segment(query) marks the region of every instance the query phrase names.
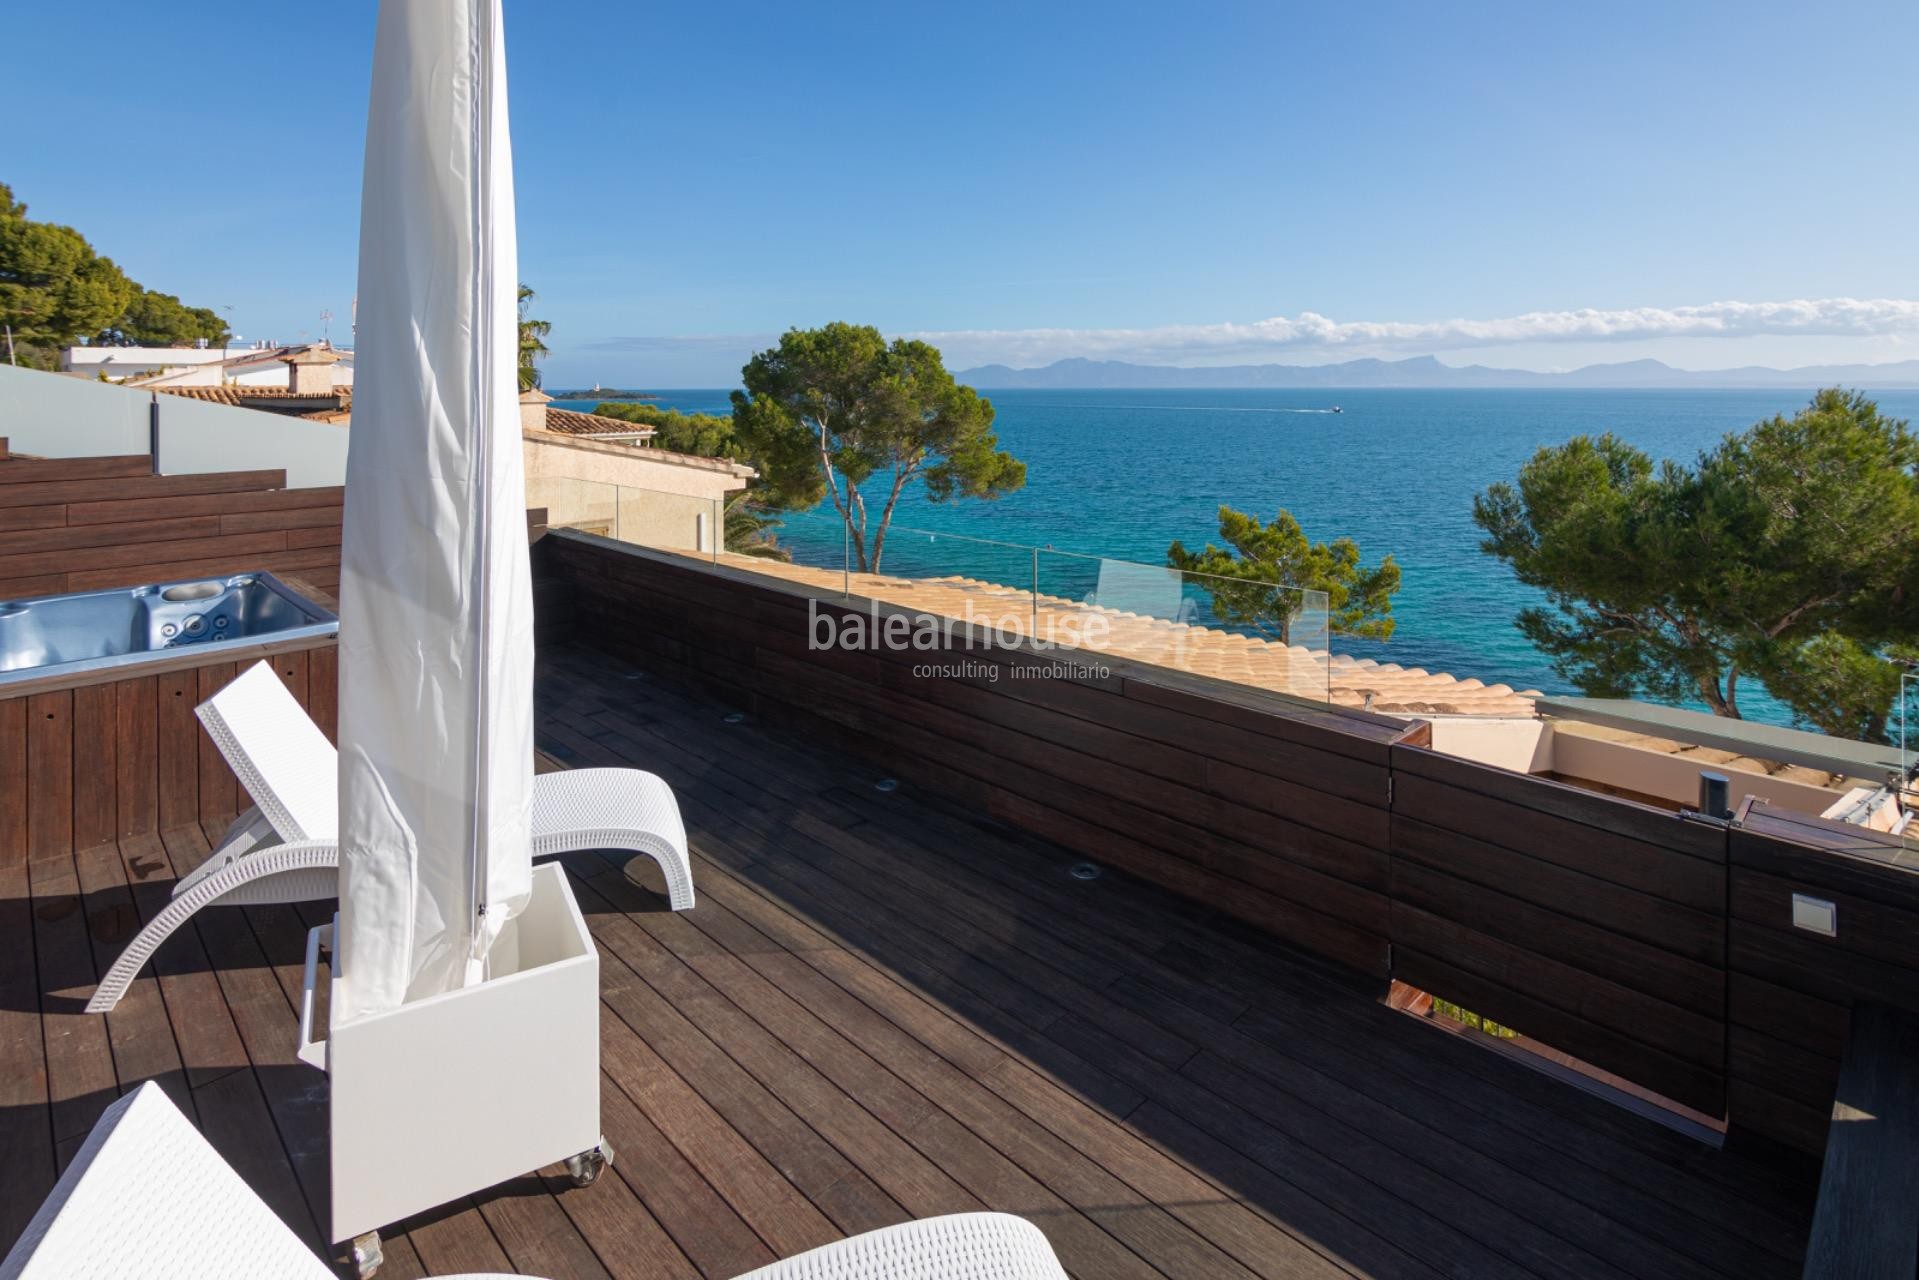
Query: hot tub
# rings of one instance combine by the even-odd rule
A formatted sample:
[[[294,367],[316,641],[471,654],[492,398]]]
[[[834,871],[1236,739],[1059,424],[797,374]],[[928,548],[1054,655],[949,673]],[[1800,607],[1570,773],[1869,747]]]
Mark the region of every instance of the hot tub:
[[[224,577],[194,579],[129,588],[0,602],[0,686],[40,677],[132,668],[170,656],[190,647],[211,657],[219,651],[274,641],[291,641],[338,633],[336,616],[298,594],[268,572],[257,572]]]

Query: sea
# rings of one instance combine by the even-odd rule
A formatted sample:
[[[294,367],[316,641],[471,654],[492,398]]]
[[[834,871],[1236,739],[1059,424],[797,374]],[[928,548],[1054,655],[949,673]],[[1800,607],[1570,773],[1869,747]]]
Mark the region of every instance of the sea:
[[[1692,460],[1727,433],[1806,405],[1815,389],[1791,390],[1377,389],[1321,390],[988,390],[1002,445],[1028,464],[1025,488],[1000,500],[934,504],[911,491],[895,517],[897,549],[885,566],[903,573],[969,571],[1018,583],[1027,580],[1028,552],[956,542],[960,536],[1159,565],[1176,538],[1193,548],[1217,537],[1217,509],[1224,504],[1268,518],[1281,508],[1291,511],[1316,541],[1351,536],[1368,564],[1391,554],[1402,569],[1394,636],[1383,643],[1335,637],[1337,651],[1544,692],[1577,692],[1513,625],[1518,611],[1543,599],[1482,550],[1471,515],[1473,498],[1496,480],[1511,479],[1535,450],[1584,434],[1613,433],[1658,459]],[[839,562],[837,524],[826,516],[793,518],[780,536],[807,562]],[[728,413],[726,390],[658,391],[657,404],[685,412]],[[1790,724],[1786,708],[1750,686],[1741,690],[1741,710],[1750,718]],[[1919,389],[1877,393],[1881,410],[1908,420],[1919,418]],[[1072,574],[1068,556],[1047,555],[1042,574],[1064,583]]]

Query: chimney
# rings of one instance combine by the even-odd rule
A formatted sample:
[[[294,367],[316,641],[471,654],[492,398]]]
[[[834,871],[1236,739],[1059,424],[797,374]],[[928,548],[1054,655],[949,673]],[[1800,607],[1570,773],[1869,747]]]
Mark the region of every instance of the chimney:
[[[522,429],[535,430],[545,430],[547,423],[547,404],[553,398],[537,388],[530,388],[521,392],[518,398]]]
[[[289,389],[294,395],[317,396],[331,395],[334,389],[332,365],[338,362],[339,356],[329,348],[318,346],[308,346],[281,357],[281,361],[289,366]]]

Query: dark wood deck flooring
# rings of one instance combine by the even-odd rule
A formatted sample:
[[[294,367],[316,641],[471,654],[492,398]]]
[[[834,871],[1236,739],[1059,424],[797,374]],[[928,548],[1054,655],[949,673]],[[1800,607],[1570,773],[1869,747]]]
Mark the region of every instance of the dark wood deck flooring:
[[[1817,1170],[1716,1151],[1376,1003],[1354,980],[1210,911],[1114,873],[1081,882],[1063,852],[910,791],[878,792],[875,770],[750,723],[728,723],[725,706],[583,650],[556,649],[541,659],[540,747],[565,765],[632,764],[661,773],[678,792],[696,853],[697,909],[670,914],[650,863],[628,872],[595,854],[568,863],[603,959],[603,1124],[619,1153],[614,1175],[577,1191],[547,1170],[388,1232],[388,1277],[506,1269],[550,1277],[725,1277],[840,1236],[919,1216],[988,1207],[1029,1216],[1077,1277],[1754,1277],[1798,1275]],[[286,1221],[318,1245],[326,1192],[324,1079],[293,1058],[303,934],[331,905],[209,911],[173,941],[110,1018],[80,1012],[98,973],[208,847],[208,832],[190,827],[0,871],[0,1248],[12,1241],[105,1104],[138,1081],[157,1079]]]

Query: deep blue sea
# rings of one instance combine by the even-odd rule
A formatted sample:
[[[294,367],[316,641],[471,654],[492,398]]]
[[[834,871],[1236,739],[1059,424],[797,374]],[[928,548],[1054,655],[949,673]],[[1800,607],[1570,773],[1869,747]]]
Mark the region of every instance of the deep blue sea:
[[[1216,509],[1223,503],[1267,517],[1289,508],[1316,540],[1351,535],[1368,563],[1390,553],[1403,568],[1403,586],[1395,600],[1396,634],[1390,642],[1335,641],[1341,651],[1548,692],[1572,691],[1513,626],[1514,614],[1538,597],[1480,549],[1471,515],[1472,497],[1495,480],[1511,478],[1537,447],[1610,430],[1655,457],[1690,460],[1725,433],[1806,404],[1813,391],[1420,390],[990,391],[1002,443],[1029,466],[1026,488],[1000,501],[938,506],[909,494],[895,525],[1161,564],[1174,538],[1195,545],[1217,536]],[[1020,582],[1024,554],[900,537],[886,565],[900,572],[970,571]],[[809,562],[838,557],[836,524],[794,520],[783,536]],[[659,392],[659,404],[686,412],[729,412],[724,390]],[[1882,410],[1919,419],[1919,390],[1879,394]],[[1784,719],[1782,708],[1742,689],[1742,709],[1755,718]]]

